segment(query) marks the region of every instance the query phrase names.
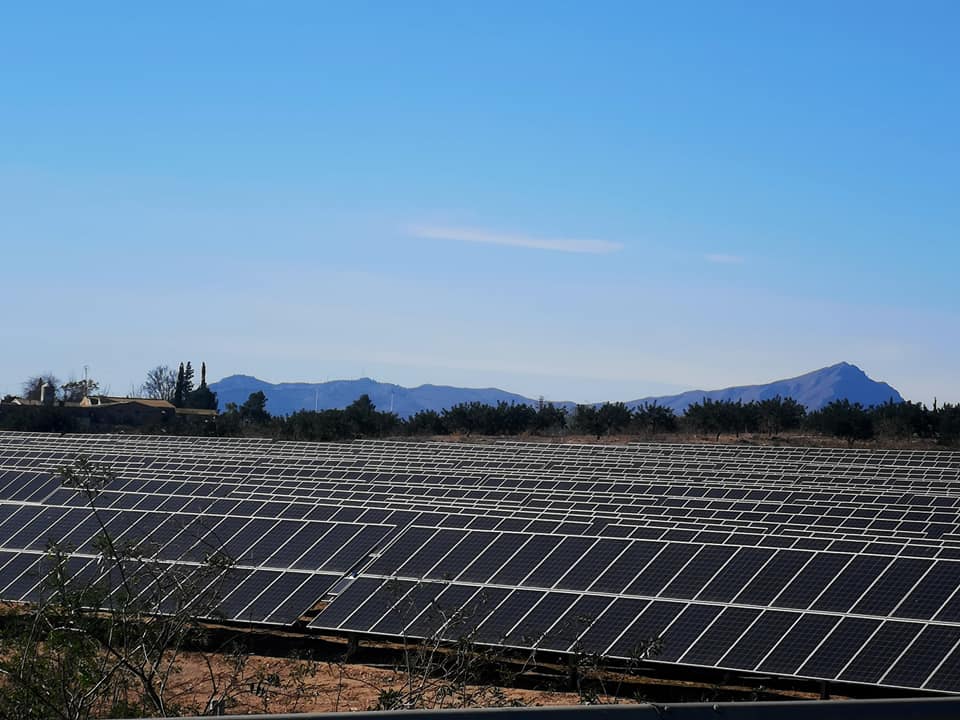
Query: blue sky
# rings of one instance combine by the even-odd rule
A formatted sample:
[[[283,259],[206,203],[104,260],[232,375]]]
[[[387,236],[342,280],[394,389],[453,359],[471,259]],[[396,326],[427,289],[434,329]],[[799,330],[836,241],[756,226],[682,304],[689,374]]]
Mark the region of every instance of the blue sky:
[[[960,51],[955,40],[960,8],[955,2],[660,3],[487,2],[291,2],[16,4],[4,9],[0,30],[0,328],[0,392],[10,392],[37,370],[80,376],[85,364],[116,393],[126,393],[155,364],[206,360],[213,379],[240,371],[277,382],[370,376],[411,386],[426,382],[501,387],[533,396],[588,401],[771,380],[847,360],[916,400],[960,401],[960,294],[957,287],[960,168]]]

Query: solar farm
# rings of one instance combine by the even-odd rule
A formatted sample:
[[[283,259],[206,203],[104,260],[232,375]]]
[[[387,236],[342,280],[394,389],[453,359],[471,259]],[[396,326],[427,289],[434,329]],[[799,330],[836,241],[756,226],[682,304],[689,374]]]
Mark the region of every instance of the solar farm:
[[[101,518],[118,539],[148,547],[157,561],[174,566],[201,562],[210,547],[236,560],[235,574],[219,605],[223,620],[262,628],[383,641],[470,637],[478,644],[516,652],[594,653],[613,662],[627,661],[655,637],[660,649],[644,663],[665,672],[728,672],[738,677],[769,677],[833,683],[864,692],[960,693],[960,453],[664,444],[613,446],[508,442],[480,444],[377,441],[326,444],[161,436],[0,433],[0,601],[35,603],[45,592],[42,567],[50,542],[75,547],[69,571],[90,577],[98,572],[97,522],[83,493],[62,485],[54,471],[82,456],[111,467],[114,477],[96,499]]]

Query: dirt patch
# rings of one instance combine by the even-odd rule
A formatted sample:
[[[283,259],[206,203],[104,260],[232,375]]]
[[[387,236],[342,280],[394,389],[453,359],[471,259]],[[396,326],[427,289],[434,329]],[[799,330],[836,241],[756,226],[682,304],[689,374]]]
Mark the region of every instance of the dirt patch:
[[[204,712],[211,702],[221,701],[223,710],[232,714],[260,713],[360,711],[376,709],[383,693],[403,693],[408,687],[403,674],[392,669],[355,664],[344,664],[254,656],[239,657],[235,660],[225,655],[204,656],[198,653],[187,653],[182,658],[178,671],[170,683],[170,696],[177,706],[188,712]],[[542,691],[517,688],[466,686],[461,694],[446,695],[443,691],[428,693],[427,704],[433,707],[458,707],[468,698],[470,706],[491,706],[522,705],[526,706],[577,705],[581,699],[577,693]],[[603,697],[604,701],[613,702],[613,698]]]

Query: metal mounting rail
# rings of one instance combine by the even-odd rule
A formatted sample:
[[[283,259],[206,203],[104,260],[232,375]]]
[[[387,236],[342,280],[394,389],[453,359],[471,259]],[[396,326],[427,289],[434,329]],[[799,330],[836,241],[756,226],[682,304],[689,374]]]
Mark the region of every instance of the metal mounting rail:
[[[960,697],[919,699],[907,698],[859,700],[749,702],[644,704],[513,708],[422,710],[331,713],[308,713],[220,716],[237,720],[300,720],[412,720],[716,720],[881,720],[887,719],[934,720],[957,720],[960,716]],[[204,720],[200,718],[184,718],[183,720]]]

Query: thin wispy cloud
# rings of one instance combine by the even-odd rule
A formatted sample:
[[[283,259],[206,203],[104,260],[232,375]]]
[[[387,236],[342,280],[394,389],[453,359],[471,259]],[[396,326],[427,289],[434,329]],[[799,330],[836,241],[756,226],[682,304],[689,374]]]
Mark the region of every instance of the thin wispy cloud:
[[[715,264],[723,264],[730,265],[743,264],[746,259],[742,256],[727,254],[708,254],[704,256],[705,261]]]
[[[414,237],[426,239],[468,242],[527,248],[567,253],[608,254],[617,252],[623,248],[622,244],[603,240],[537,237],[525,234],[505,233],[470,227],[424,225],[415,225],[408,228],[409,234]]]

